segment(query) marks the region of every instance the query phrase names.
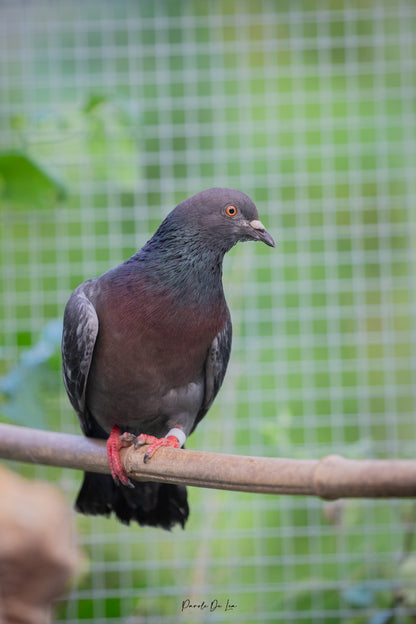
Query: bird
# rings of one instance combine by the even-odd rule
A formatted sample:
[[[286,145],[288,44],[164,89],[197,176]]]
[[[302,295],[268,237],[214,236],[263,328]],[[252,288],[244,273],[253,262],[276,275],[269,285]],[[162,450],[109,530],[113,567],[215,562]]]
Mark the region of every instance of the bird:
[[[127,478],[120,460],[120,448],[134,443],[135,447],[147,445],[143,461],[148,462],[159,448],[164,446],[180,448],[210,408],[223,382],[231,351],[232,323],[223,288],[222,273],[224,256],[238,241],[260,241],[275,248],[275,240],[261,222],[254,202],[243,191],[227,188],[211,188],[200,192],[179,204],[168,214],[149,241],[134,255],[116,267],[79,285],[72,293],[65,307],[62,338],[62,362],[64,383],[70,402],[78,416],[83,435],[106,440],[111,475],[86,472],[75,505],[76,511],[89,515],[114,515],[122,522],[171,529],[177,524],[184,528],[189,512],[186,488],[182,485],[137,481]]]

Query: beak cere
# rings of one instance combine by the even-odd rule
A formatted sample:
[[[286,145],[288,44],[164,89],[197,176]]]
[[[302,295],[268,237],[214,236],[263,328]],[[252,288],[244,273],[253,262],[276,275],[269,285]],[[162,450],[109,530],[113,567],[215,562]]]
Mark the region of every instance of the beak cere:
[[[260,220],[253,220],[248,223],[254,231],[253,234],[255,239],[263,242],[269,246],[275,247],[275,242],[272,236],[269,234]]]
[[[253,229],[258,230],[261,232],[263,232],[265,231],[265,227],[264,226],[260,220],[254,220],[250,222],[250,225]]]

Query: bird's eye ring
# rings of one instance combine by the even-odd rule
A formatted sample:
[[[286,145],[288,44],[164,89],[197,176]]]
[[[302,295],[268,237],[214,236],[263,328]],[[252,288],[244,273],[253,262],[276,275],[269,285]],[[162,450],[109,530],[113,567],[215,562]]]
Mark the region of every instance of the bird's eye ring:
[[[229,205],[226,209],[225,211],[228,216],[233,217],[237,214],[237,210],[235,206],[231,205]]]

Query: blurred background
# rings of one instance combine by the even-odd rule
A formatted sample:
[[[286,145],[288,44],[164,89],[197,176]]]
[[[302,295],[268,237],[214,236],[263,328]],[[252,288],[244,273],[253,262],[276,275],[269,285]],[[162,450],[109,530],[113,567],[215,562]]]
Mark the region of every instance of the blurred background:
[[[183,198],[213,185],[241,188],[255,200],[262,220],[279,243],[274,251],[261,245],[240,244],[225,258],[224,284],[234,323],[234,344],[228,375],[213,408],[189,441],[188,448],[253,455],[318,458],[332,452],[355,458],[415,458],[416,341],[415,310],[416,143],[416,4],[411,0],[175,1],[0,1],[0,411],[3,421],[78,434],[79,426],[64,391],[60,371],[59,341],[64,304],[75,286],[126,259],[148,239],[164,216]],[[80,540],[88,559],[85,572],[58,606],[57,622],[165,623],[190,622],[409,623],[416,619],[416,558],[413,553],[416,510],[414,502],[352,500],[330,504],[314,498],[278,497],[192,489],[190,493],[191,517],[185,531],[161,532],[99,518],[77,517]],[[82,476],[74,471],[9,464],[25,475],[56,482],[72,504]],[[184,599],[235,603],[234,610],[180,612]]]

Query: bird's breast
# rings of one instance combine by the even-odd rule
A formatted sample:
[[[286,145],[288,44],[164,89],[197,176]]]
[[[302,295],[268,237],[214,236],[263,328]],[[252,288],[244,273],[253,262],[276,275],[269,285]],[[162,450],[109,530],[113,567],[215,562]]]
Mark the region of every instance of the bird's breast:
[[[139,413],[145,418],[151,417],[151,412],[160,409],[166,410],[169,403],[165,397],[178,397],[176,402],[172,399],[172,406],[183,407],[189,399],[189,409],[197,412],[202,401],[204,368],[208,349],[228,318],[228,309],[224,300],[213,300],[209,306],[202,306],[196,301],[191,303],[172,298],[170,294],[153,292],[143,288],[130,289],[126,286],[118,289],[111,288],[111,296],[103,289],[100,298],[96,303],[99,327],[87,389],[89,408],[99,420],[99,411],[104,421],[116,417],[115,412],[122,412],[126,423],[128,418]],[[193,383],[201,387],[197,392],[188,393],[187,388],[191,388]]]

